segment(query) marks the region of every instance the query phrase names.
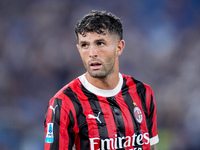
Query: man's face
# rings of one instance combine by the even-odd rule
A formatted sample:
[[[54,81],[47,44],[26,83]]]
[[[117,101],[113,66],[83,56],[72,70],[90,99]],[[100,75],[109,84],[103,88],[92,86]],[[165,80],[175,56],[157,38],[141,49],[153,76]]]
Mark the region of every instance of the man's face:
[[[109,32],[105,32],[105,34],[99,34],[95,32],[90,33],[90,32],[84,35],[78,34],[78,42],[77,47],[79,51],[84,65],[90,75],[94,78],[103,78],[107,77],[107,75],[111,74],[115,71],[118,64],[118,62],[116,65],[116,58],[122,53],[119,49],[119,45],[120,41],[117,35],[113,35],[108,33]]]

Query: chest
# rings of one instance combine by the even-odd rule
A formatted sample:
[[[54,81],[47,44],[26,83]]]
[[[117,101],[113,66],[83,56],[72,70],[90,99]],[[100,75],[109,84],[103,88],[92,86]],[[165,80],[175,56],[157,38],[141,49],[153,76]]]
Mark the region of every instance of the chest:
[[[111,97],[106,98],[106,97],[90,97],[86,100],[81,101],[82,111],[82,119],[79,119],[78,124],[79,122],[79,130],[80,140],[88,139],[88,143],[92,149],[116,149],[137,147],[138,148],[144,147],[149,147],[149,135],[146,123],[146,117],[142,107],[137,100],[133,101],[133,99],[129,97],[120,95],[119,96]]]
[[[88,101],[84,101],[82,102],[83,112],[82,112],[85,117],[85,120],[87,125],[88,131],[88,135],[92,137],[96,137],[107,138],[111,137],[113,138],[117,137],[132,136],[135,134],[139,134],[143,132],[147,132],[146,119],[145,113],[144,112],[141,106],[131,99],[126,98],[125,100],[123,96],[119,96],[117,97],[113,97],[105,98],[99,97],[93,98],[89,98]]]

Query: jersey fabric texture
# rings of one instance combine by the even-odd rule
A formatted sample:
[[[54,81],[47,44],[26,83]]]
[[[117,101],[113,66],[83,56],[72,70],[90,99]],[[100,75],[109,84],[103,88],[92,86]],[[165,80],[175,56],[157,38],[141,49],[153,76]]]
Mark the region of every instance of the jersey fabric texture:
[[[85,77],[85,74],[75,79],[64,87],[50,100],[45,117],[44,127],[45,133],[45,150],[70,150],[74,149],[79,150],[105,150],[109,149],[132,150],[150,150],[150,145],[154,145],[159,141],[157,133],[157,120],[156,105],[152,89],[147,85],[129,76],[123,74],[119,74],[120,79],[118,84],[114,90],[105,90],[99,89],[90,84]]]

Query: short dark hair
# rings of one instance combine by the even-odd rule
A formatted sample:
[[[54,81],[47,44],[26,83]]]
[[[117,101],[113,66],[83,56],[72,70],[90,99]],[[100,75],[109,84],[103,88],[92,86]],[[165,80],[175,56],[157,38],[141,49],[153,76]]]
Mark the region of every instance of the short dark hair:
[[[78,39],[78,34],[82,34],[84,37],[87,32],[95,32],[99,34],[105,34],[105,30],[108,30],[109,32],[109,33],[118,35],[121,41],[123,38],[123,31],[122,24],[119,18],[113,14],[109,12],[103,11],[92,10],[91,12],[87,14],[77,23],[75,27],[75,31],[77,39]]]

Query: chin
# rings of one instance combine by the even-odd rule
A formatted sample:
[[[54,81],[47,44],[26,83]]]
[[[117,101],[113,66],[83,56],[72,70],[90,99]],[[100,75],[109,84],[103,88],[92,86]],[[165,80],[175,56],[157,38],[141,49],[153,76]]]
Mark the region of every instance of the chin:
[[[105,72],[97,71],[89,71],[90,76],[94,78],[102,78],[100,79],[106,78],[107,74]]]

